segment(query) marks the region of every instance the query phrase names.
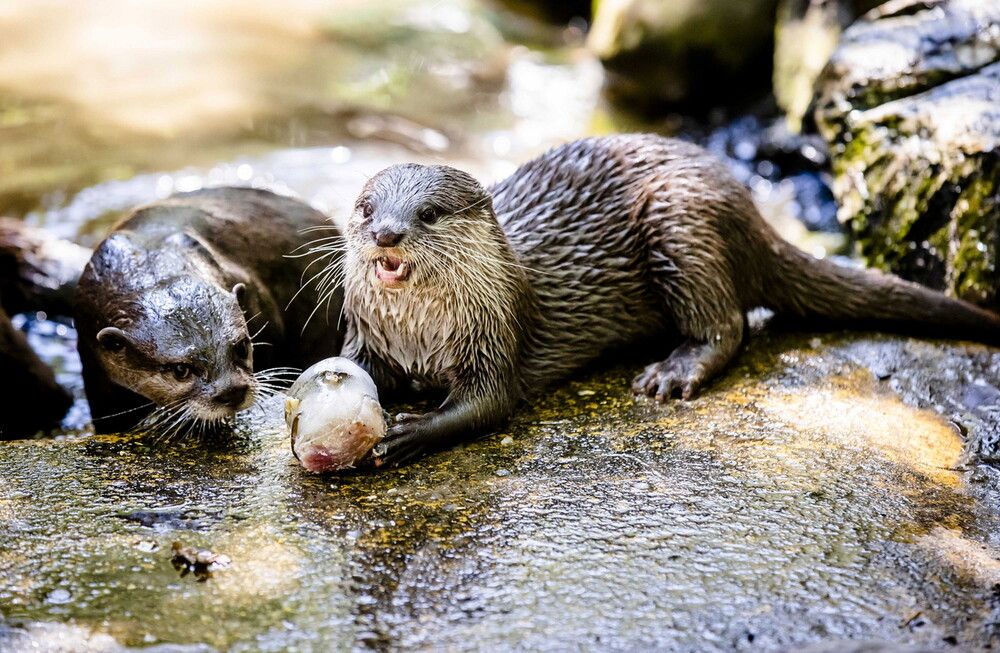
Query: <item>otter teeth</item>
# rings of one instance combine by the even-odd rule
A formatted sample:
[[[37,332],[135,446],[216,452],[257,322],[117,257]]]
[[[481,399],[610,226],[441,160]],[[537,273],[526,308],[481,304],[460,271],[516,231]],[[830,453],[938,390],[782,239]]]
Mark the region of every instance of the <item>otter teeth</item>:
[[[408,261],[393,256],[387,256],[376,259],[376,275],[379,280],[387,284],[395,284],[404,281],[408,278],[412,268]]]

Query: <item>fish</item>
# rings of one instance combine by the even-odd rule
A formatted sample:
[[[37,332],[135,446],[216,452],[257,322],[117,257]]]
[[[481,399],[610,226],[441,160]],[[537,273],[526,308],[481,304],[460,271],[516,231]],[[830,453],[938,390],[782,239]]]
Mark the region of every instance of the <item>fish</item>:
[[[284,406],[285,420],[291,435],[291,446],[294,456],[306,470],[316,473],[336,472],[352,468],[369,454],[384,437],[387,429],[387,420],[380,404],[376,385],[367,372],[346,357],[331,357],[318,362],[304,371],[287,391]]]

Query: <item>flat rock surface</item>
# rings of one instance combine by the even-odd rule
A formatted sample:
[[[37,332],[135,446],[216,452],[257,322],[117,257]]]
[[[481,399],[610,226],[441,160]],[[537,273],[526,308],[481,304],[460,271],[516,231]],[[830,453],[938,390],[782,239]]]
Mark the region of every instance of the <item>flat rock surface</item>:
[[[293,460],[277,402],[242,420],[228,442],[161,442],[133,437],[86,437],[0,444],[0,650],[102,650],[170,644],[165,650],[289,651],[364,650],[637,650],[676,651],[789,650],[844,639],[924,645],[917,650],[975,650],[995,643],[1000,569],[992,470],[963,464],[963,438],[971,446],[997,429],[1000,353],[980,346],[850,334],[799,335],[757,333],[736,365],[698,400],[662,406],[631,396],[627,381],[642,363],[628,363],[556,389],[521,410],[505,431],[402,469],[324,477],[307,474]],[[231,558],[202,581],[171,565],[173,541]],[[77,648],[57,648],[67,637]]]

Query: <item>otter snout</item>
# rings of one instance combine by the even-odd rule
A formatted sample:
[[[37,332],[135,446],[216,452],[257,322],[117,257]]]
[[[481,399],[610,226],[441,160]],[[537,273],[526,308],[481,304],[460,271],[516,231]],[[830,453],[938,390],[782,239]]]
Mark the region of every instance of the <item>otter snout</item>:
[[[222,406],[237,411],[245,407],[244,404],[250,389],[248,384],[241,383],[236,385],[228,387],[214,396],[213,401]]]
[[[404,234],[390,229],[379,229],[372,231],[372,236],[375,244],[379,247],[387,248],[396,246],[402,241]]]

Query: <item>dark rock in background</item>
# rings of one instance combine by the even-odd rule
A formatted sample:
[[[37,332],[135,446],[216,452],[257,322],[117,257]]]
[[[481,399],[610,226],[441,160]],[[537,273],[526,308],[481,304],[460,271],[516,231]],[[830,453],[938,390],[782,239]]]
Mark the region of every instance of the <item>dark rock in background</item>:
[[[575,19],[590,20],[591,16],[592,4],[590,0],[492,0],[493,4],[517,13],[526,15],[538,19],[557,24],[567,24]]]
[[[10,314],[26,312],[43,311],[55,315],[72,316],[72,299],[76,283],[91,255],[88,249],[59,238],[41,229],[33,228],[14,218],[0,218],[0,292],[3,308]]]
[[[840,205],[839,218],[850,226],[868,264],[982,304],[997,304],[1000,276],[997,265],[1000,254],[1000,3],[990,0],[889,1],[849,28],[818,82],[814,118],[830,146],[835,177],[834,192]]]
[[[605,94],[617,105],[638,114],[653,114],[676,109],[698,112],[714,107],[739,108],[768,95],[770,88],[777,0],[747,0],[737,3],[726,0],[702,0],[698,2],[664,2],[657,0],[627,0],[620,2],[597,0],[587,45],[600,57],[607,73]]]
[[[0,307],[0,377],[3,387],[3,408],[0,412],[0,440],[16,439],[32,435],[39,431],[55,428],[72,403],[71,395],[57,383],[53,371],[42,362],[28,343],[24,335],[12,323],[6,312]]]
[[[41,359],[29,343],[25,333],[11,321],[10,314],[41,311],[64,316],[71,316],[72,296],[79,276],[90,255],[89,250],[9,218],[0,218],[0,378],[3,388],[3,409],[0,413],[0,440],[20,438],[57,427],[72,403],[70,393],[58,384],[54,372]]]

